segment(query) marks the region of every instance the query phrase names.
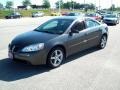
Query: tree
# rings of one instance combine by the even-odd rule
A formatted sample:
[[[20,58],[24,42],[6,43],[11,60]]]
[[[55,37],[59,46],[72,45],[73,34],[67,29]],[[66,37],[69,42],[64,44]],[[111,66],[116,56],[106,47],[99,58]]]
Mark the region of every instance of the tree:
[[[23,6],[27,6],[31,5],[31,4],[30,0],[25,0],[22,2]]]
[[[5,7],[9,9],[11,9],[13,5],[13,2],[12,1],[8,1],[7,0],[6,5]]]
[[[71,7],[71,2],[67,2],[63,4],[65,6],[62,6],[66,9],[70,9]]]
[[[90,5],[89,3],[89,9],[95,10],[96,6],[95,5],[91,3]]]
[[[49,0],[43,0],[43,8],[50,8],[50,4]]]
[[[116,10],[115,9],[115,4],[111,4],[113,5],[110,7],[111,12],[112,11]]]
[[[56,4],[56,8],[59,8],[59,1],[60,3],[60,7],[63,8],[64,8],[64,4],[63,0],[58,1],[60,0],[58,0],[55,4]]]
[[[0,3],[0,9],[1,9],[5,8],[2,6],[4,5]]]

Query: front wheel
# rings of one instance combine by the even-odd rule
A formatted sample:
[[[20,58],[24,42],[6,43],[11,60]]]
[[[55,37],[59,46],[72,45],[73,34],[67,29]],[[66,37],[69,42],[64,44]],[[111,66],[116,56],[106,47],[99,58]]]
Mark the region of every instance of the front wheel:
[[[63,49],[58,47],[59,48],[56,48],[50,51],[50,53],[48,55],[47,65],[53,68],[59,67],[62,63],[65,58],[64,50]]]
[[[98,46],[100,49],[104,49],[106,46],[107,40],[107,36],[105,35],[103,35]]]

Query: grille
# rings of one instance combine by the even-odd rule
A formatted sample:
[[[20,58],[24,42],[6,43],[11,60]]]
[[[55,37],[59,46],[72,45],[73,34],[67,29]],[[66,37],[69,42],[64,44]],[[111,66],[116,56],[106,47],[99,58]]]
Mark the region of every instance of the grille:
[[[19,47],[14,45],[12,46],[13,45],[9,45],[9,50],[13,52],[17,52],[19,49]]]

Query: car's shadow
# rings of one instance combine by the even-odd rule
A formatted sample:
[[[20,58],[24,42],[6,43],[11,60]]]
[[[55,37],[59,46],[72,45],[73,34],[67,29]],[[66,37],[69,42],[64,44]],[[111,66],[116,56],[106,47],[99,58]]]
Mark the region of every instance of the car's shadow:
[[[48,72],[53,69],[49,69],[51,68],[44,66],[46,65],[34,66],[33,66],[29,64],[18,62],[14,62],[8,58],[0,60],[0,80],[9,82],[18,80],[26,78],[39,74],[41,74],[45,72]],[[100,50],[96,48],[92,48],[87,50],[86,50],[73,55],[67,58],[67,59],[63,64],[67,63],[68,62],[69,62],[81,57],[93,52]]]

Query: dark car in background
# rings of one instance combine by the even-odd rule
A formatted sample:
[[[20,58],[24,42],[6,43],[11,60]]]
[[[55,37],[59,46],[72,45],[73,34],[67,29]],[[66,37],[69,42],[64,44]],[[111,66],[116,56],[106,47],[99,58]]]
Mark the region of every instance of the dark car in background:
[[[80,51],[93,47],[97,47],[96,46],[102,49],[105,48],[107,42],[108,34],[108,28],[106,24],[99,23],[99,22],[90,18],[71,17],[67,17],[66,16],[62,17],[57,17],[48,21],[44,23],[34,30],[17,36],[18,37],[15,37],[9,45],[9,57],[14,61],[18,59],[24,61],[26,61],[34,65],[45,64],[53,68],[55,68],[61,65],[64,60],[69,56]]]
[[[100,22],[101,22],[102,18],[102,16],[100,14],[96,13],[88,13],[84,15],[86,16],[85,17],[93,18],[94,19]]]
[[[10,19],[21,18],[23,16],[18,12],[14,12],[9,15],[5,16],[6,19]]]
[[[108,14],[104,16],[103,21],[104,23],[108,24],[112,24],[116,25],[119,24],[119,18],[117,14]]]
[[[80,16],[81,14],[77,12],[71,12],[67,14],[65,15],[67,16]]]

